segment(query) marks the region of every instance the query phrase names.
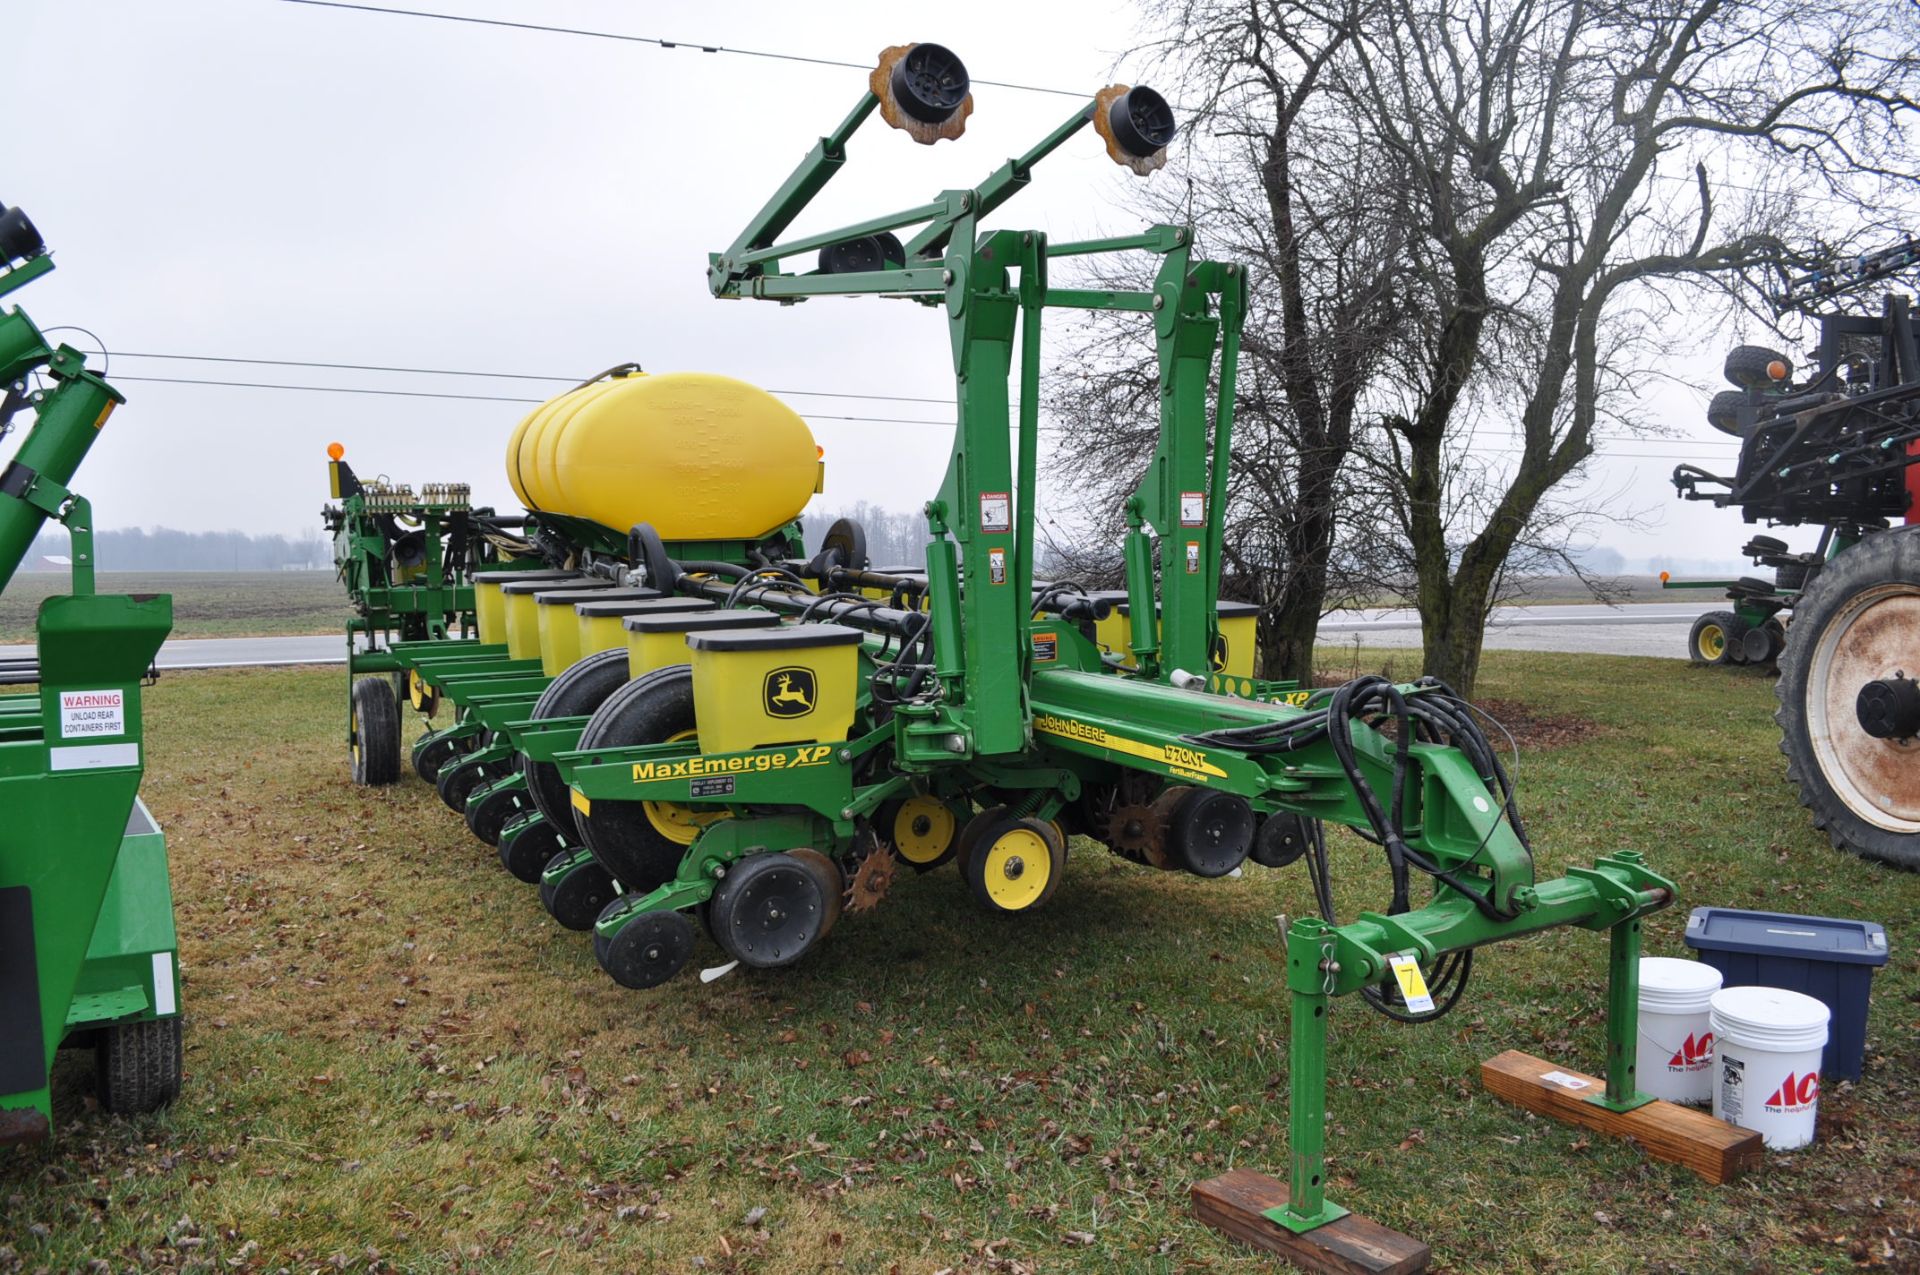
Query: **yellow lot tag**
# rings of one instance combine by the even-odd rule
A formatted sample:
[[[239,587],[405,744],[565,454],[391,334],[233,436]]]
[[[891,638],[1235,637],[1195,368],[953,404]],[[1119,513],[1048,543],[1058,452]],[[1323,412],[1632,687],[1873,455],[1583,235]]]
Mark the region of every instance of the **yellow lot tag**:
[[[1406,1007],[1414,1013],[1430,1013],[1434,1008],[1434,1004],[1417,963],[1411,956],[1397,955],[1390,958],[1391,968],[1398,982]]]

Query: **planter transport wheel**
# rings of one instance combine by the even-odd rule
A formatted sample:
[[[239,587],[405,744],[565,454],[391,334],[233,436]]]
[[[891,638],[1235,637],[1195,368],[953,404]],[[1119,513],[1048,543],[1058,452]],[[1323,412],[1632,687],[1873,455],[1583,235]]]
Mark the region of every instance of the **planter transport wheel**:
[[[1758,386],[1764,387],[1785,386],[1792,374],[1792,365],[1785,355],[1766,347],[1755,345],[1741,345],[1729,352],[1723,364],[1723,374],[1730,383],[1743,390]]]
[[[1875,533],[1830,559],[1797,601],[1775,688],[1789,779],[1833,845],[1882,862],[1920,870],[1920,688],[1913,679],[1920,675],[1920,533],[1912,528]]]
[[[531,884],[538,883],[546,865],[565,848],[553,823],[535,811],[526,811],[508,823],[502,831],[498,844],[500,862],[510,875],[523,882]]]
[[[826,930],[829,903],[813,868],[787,854],[764,853],[747,856],[732,865],[709,900],[709,925],[718,942],[729,955],[752,968],[776,968],[799,961]]]
[[[96,1050],[96,1076],[98,1099],[105,1110],[119,1115],[154,1112],[178,1098],[182,1080],[182,1020],[176,1016],[162,1019],[114,1024],[101,1029]]]
[[[365,677],[354,682],[351,694],[351,772],[354,783],[365,786],[380,786],[394,783],[400,778],[400,724],[397,705],[391,688],[383,677]]]
[[[584,862],[557,879],[549,880],[543,876],[540,891],[542,904],[554,919],[569,930],[582,931],[590,929],[601,910],[617,895],[613,878],[598,863]]]
[[[617,931],[611,939],[602,941],[596,934],[595,955],[604,971],[623,987],[645,989],[659,985],[684,968],[691,956],[695,940],[695,926],[685,914],[675,911],[652,911],[635,916]]]
[[[1028,911],[1045,903],[1058,886],[1065,869],[1065,845],[1053,824],[1032,818],[1013,818],[1001,808],[991,821],[976,829],[970,824],[973,835],[961,870],[979,903],[991,910],[1005,912]]]

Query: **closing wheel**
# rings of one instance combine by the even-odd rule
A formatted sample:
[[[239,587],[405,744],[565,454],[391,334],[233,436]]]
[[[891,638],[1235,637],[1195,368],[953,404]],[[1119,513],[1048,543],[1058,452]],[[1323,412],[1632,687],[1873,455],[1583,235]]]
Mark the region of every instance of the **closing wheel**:
[[[1718,665],[1732,662],[1732,651],[1740,625],[1735,614],[1729,611],[1713,611],[1698,617],[1691,628],[1688,641],[1690,662],[1697,664]]]
[[[419,777],[429,784],[435,784],[443,766],[464,752],[460,741],[443,734],[424,735],[412,749],[412,764]]]
[[[499,858],[502,865],[516,879],[530,884],[539,882],[544,868],[551,859],[565,848],[554,824],[536,811],[526,811],[503,827],[498,843]]]
[[[708,905],[708,925],[717,942],[731,957],[752,968],[774,968],[789,965],[803,957],[827,930],[829,901],[814,868],[784,853],[765,853],[747,856],[733,864],[714,891]]]
[[[394,783],[399,779],[401,734],[398,708],[392,690],[383,677],[365,677],[355,681],[351,694],[351,772],[354,783],[365,786],[380,786]]]
[[[473,835],[487,845],[498,846],[507,823],[519,815],[532,809],[525,790],[516,785],[512,787],[479,792],[469,798],[463,813],[467,824]]]
[[[1782,730],[1782,749],[1801,800],[1835,847],[1899,866],[1920,869],[1920,691],[1911,684],[1920,671],[1920,533],[1907,529],[1873,534],[1830,559],[1797,601],[1780,665],[1775,718]]]
[[[1000,813],[983,827],[968,826],[973,833],[961,870],[979,903],[991,910],[1005,912],[1029,911],[1042,905],[1052,896],[1065,872],[1066,846],[1055,825],[1044,820],[1008,816],[1002,807]]]
[[[177,1017],[110,1025],[101,1030],[96,1051],[96,1080],[98,1099],[105,1110],[117,1114],[152,1113],[178,1098],[182,1080],[182,1020]]]
[[[880,836],[891,844],[898,858],[919,872],[929,871],[946,863],[957,851],[960,820],[949,803],[931,795],[917,794],[885,803],[876,814],[875,827]]]
[[[676,803],[595,800],[589,810],[571,809],[581,840],[603,866],[631,890],[645,894],[672,878],[684,855],[706,825],[726,816],[725,810],[701,809]],[[605,700],[581,734],[580,751],[671,742],[694,737],[694,708],[691,669],[685,665],[658,670],[624,685]]]
[[[622,986],[633,989],[647,989],[664,982],[685,967],[692,954],[695,941],[695,926],[685,914],[677,911],[652,911],[633,917],[609,939],[595,938],[595,955],[603,970]]]
[[[614,880],[600,864],[584,861],[562,876],[550,880],[542,877],[540,891],[542,904],[558,923],[571,930],[582,931],[590,929],[601,910],[616,896]]]
[[[549,685],[536,702],[528,718],[532,720],[587,716],[595,712],[613,693],[628,682],[629,653],[623,648],[595,653],[569,666]],[[562,826],[573,826],[569,790],[554,763],[522,757],[520,763],[532,802],[547,818]]]
[[[436,788],[444,804],[464,817],[467,799],[477,790],[493,780],[494,774],[490,764],[469,759],[464,759],[442,765],[436,780]]]

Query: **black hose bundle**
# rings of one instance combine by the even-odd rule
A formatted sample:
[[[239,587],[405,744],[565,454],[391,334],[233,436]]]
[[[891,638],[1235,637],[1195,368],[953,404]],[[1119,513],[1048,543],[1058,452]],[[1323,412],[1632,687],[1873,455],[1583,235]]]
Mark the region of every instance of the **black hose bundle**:
[[[1452,869],[1443,868],[1406,843],[1405,806],[1411,742],[1447,742],[1463,751],[1483,782],[1500,794],[1502,813],[1531,860],[1532,850],[1517,807],[1512,780],[1472,716],[1477,710],[1439,679],[1422,678],[1408,695],[1383,676],[1365,675],[1310,699],[1306,712],[1286,720],[1186,736],[1188,742],[1254,754],[1294,752],[1325,740],[1337,758],[1367,818],[1368,828],[1355,830],[1385,849],[1394,885],[1389,915],[1410,911],[1409,867],[1420,870],[1467,898],[1490,920],[1511,920],[1517,913],[1504,909]],[[1444,955],[1428,981],[1436,1009],[1413,1015],[1396,1006],[1398,986],[1391,981],[1362,989],[1365,998],[1378,1012],[1402,1022],[1432,1021],[1450,1011],[1463,994],[1472,970],[1472,950]],[[1355,719],[1382,726],[1390,719],[1397,727],[1392,790],[1385,804],[1359,766],[1351,729]],[[1317,905],[1324,920],[1336,925],[1323,824],[1311,821],[1307,861]],[[1490,838],[1497,819],[1465,865],[1470,865]]]

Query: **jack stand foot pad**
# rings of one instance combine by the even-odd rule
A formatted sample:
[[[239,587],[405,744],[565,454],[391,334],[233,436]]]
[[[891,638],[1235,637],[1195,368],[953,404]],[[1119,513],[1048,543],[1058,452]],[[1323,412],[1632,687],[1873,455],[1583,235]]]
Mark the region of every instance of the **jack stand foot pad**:
[[[1717,1120],[1705,1112],[1658,1099],[1627,1112],[1614,1112],[1587,1099],[1606,1090],[1603,1080],[1564,1069],[1520,1051],[1509,1051],[1482,1063],[1481,1082],[1490,1093],[1534,1112],[1609,1135],[1631,1138],[1652,1158],[1683,1165],[1711,1183],[1722,1184],[1760,1164],[1763,1154],[1761,1134]]]
[[[1266,1210],[1286,1205],[1290,1196],[1286,1183],[1249,1170],[1237,1169],[1191,1187],[1194,1214],[1201,1222],[1255,1247],[1280,1256],[1297,1267],[1324,1275],[1413,1275],[1427,1270],[1432,1255],[1427,1245],[1356,1214],[1348,1214],[1308,1232],[1295,1233],[1263,1216]]]

